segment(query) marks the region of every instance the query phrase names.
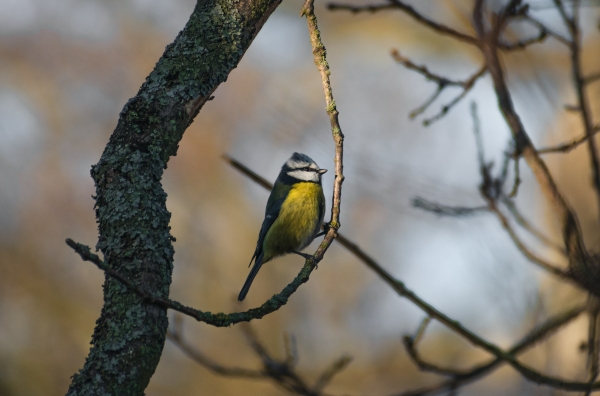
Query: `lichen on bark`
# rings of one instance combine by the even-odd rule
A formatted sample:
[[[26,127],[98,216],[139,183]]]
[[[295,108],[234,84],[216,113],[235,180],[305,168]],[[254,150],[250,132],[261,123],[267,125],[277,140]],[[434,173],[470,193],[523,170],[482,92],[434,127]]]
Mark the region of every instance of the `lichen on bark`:
[[[140,287],[160,297],[169,297],[174,251],[169,227],[170,215],[166,208],[166,195],[161,184],[162,175],[170,156],[175,155],[181,137],[208,98],[236,66],[266,20],[282,0],[207,0],[198,2],[187,24],[165,51],[135,97],[129,100],[121,112],[117,126],[98,163],[92,167],[92,176],[96,184],[95,206],[99,232],[97,247],[102,251],[106,263]],[[107,277],[104,284],[104,305],[92,337],[92,347],[83,368],[74,376],[67,395],[142,395],[159,362],[164,344],[168,322],[165,308],[148,304],[117,280]]]

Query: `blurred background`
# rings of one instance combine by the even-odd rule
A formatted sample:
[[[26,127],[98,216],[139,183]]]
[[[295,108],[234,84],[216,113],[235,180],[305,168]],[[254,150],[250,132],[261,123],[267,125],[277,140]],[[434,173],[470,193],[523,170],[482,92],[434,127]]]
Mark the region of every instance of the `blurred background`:
[[[127,100],[134,95],[166,47],[185,24],[196,2],[189,0],[0,0],[0,361],[0,395],[64,395],[73,374],[83,366],[102,301],[103,272],[83,261],[63,242],[69,237],[94,247],[97,237],[90,166],[97,162]],[[411,120],[408,114],[428,99],[437,86],[394,62],[389,53],[392,48],[432,71],[456,79],[466,79],[480,67],[481,57],[469,47],[431,33],[398,11],[359,15],[325,10],[323,1],[316,8],[332,72],[332,85],[346,139],[341,231],[425,300],[477,333],[506,348],[546,317],[585,300],[586,296],[546,275],[522,257],[493,215],[484,213],[462,218],[443,218],[410,206],[415,196],[450,205],[483,206],[478,190],[479,174],[469,101],[477,101],[487,159],[499,167],[511,136],[498,110],[489,77],[479,81],[472,92],[443,118],[426,128],[421,124],[461,91],[449,88],[421,117]],[[299,17],[300,1],[285,1],[272,15],[239,65],[186,132],[164,176],[176,252],[171,297],[201,310],[225,312],[255,307],[288,284],[304,263],[298,256],[283,257],[263,268],[243,305],[235,299],[244,282],[269,193],[227,165],[220,157],[225,152],[273,182],[282,164],[295,150],[309,155],[323,168],[333,169],[333,145],[319,76],[313,62],[305,20]],[[415,332],[425,314],[397,295],[360,262],[334,242],[319,268],[282,309],[251,325],[275,356],[284,356],[284,333],[295,336],[299,353],[299,372],[314,381],[333,360],[346,353],[354,360],[326,389],[331,393],[383,395],[433,383],[441,378],[419,372],[406,357],[401,336]],[[580,118],[563,108],[575,101],[567,50],[550,38],[546,43],[504,57],[516,107],[536,145],[546,147],[582,134]],[[168,341],[146,395],[280,395],[286,393],[267,381],[221,378],[193,362]],[[582,146],[567,155],[550,154],[547,159],[570,203],[578,210],[589,248],[598,248],[597,206],[592,192],[587,147]],[[582,317],[524,356],[525,362],[548,373],[584,381],[586,356],[577,348],[586,337],[587,321]],[[185,318],[183,324],[188,342],[222,364],[256,368],[261,363],[248,346],[239,328],[217,329]],[[425,358],[462,369],[490,358],[435,322],[429,326],[420,348]],[[463,395],[539,395],[562,394],[526,381],[509,368],[504,368],[464,389]],[[522,182],[517,201],[523,212],[546,234],[560,242],[559,230],[528,169],[522,164]],[[470,34],[471,1],[413,0],[421,12]],[[584,72],[597,72],[600,64],[599,2],[587,1],[582,10]],[[567,34],[550,0],[530,1],[536,16],[560,32]],[[600,83],[589,89],[596,116],[600,110]],[[329,209],[333,176],[332,170],[323,177]],[[517,38],[536,32],[515,25],[511,30]],[[551,250],[533,244],[540,253],[560,262]]]

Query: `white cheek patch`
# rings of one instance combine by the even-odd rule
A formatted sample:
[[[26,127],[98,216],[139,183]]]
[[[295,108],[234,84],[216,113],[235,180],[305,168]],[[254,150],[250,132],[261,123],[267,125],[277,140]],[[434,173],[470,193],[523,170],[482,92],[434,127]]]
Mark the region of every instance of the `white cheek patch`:
[[[318,182],[319,181],[319,177],[318,173],[309,171],[296,170],[287,172],[287,175],[296,179],[304,181]]]
[[[286,162],[287,167],[291,168],[292,169],[297,169],[309,166],[309,164],[305,162],[301,161],[293,160],[295,159],[291,158]]]

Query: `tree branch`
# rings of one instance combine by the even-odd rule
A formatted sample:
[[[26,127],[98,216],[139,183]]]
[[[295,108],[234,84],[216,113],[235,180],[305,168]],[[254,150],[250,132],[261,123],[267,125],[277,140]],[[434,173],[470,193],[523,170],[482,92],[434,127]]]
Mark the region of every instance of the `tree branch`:
[[[548,28],[547,26],[529,14],[526,14],[524,17],[526,21],[530,22],[532,24],[549,35],[554,38],[561,43],[569,47],[571,45],[570,41],[561,35]]]
[[[573,14],[571,18],[567,16],[560,2],[556,3],[557,7],[562,10],[561,15],[569,30],[571,38],[570,45],[572,72],[572,76],[577,97],[577,106],[580,110],[581,117],[584,127],[585,133],[587,137],[586,141],[588,146],[593,179],[593,185],[596,192],[598,215],[600,219],[600,163],[597,150],[596,142],[593,136],[595,132],[592,118],[592,114],[588,96],[585,88],[586,82],[581,69],[581,34],[578,17],[579,9],[579,0],[573,0]]]
[[[569,261],[569,270],[579,285],[591,292],[600,295],[600,275],[595,264],[591,261],[584,244],[579,228],[577,217],[568,205],[545,164],[534,147],[522,123],[513,106],[512,100],[507,88],[497,51],[498,21],[492,28],[490,32],[486,32],[484,24],[482,8],[483,0],[477,0],[473,15],[474,24],[481,44],[481,48],[493,82],[500,109],[513,135],[515,143],[515,156],[522,156],[532,170],[540,187],[550,201],[554,210],[558,217],[562,227],[563,240],[565,244]]]
[[[356,6],[344,4],[330,3],[327,6],[328,9],[333,11],[338,10],[346,10],[355,13],[366,11],[373,12],[386,9],[399,9],[411,17],[418,22],[426,26],[443,35],[449,36],[465,43],[477,46],[477,39],[447,26],[434,21],[426,17],[417,11],[411,6],[399,0],[389,0],[389,5],[363,6]]]
[[[502,226],[508,234],[515,245],[522,254],[531,262],[537,265],[541,268],[557,276],[569,281],[573,281],[572,277],[564,270],[557,265],[549,262],[534,254],[517,235],[506,216],[501,211],[498,207],[495,200],[489,196],[484,194],[484,198],[488,201],[488,207],[498,218]]]
[[[401,55],[397,49],[392,49],[391,55],[396,62],[401,64],[408,69],[416,72],[424,76],[427,80],[435,82],[438,87],[432,96],[422,105],[418,108],[410,112],[410,118],[414,118],[425,111],[435,100],[444,89],[450,86],[461,87],[463,91],[449,103],[443,106],[439,113],[423,121],[423,125],[427,126],[441,118],[464,97],[473,87],[476,81],[482,77],[487,71],[487,67],[484,65],[466,80],[452,80],[430,72],[426,66],[417,65],[407,58]]]
[[[500,366],[504,361],[498,358],[492,359],[486,363],[478,365],[466,370],[458,370],[440,367],[427,362],[422,359],[415,348],[409,352],[413,359],[418,359],[417,365],[424,369],[429,366],[435,367],[438,374],[447,375],[453,377],[436,385],[425,388],[404,392],[399,395],[406,396],[410,395],[415,396],[419,395],[422,396],[441,392],[447,390],[456,389],[457,387],[476,380],[489,373]],[[581,305],[547,319],[544,323],[536,327],[519,342],[513,345],[508,351],[509,354],[517,355],[525,351],[547,337],[552,333],[573,320],[586,310],[585,305]]]
[[[301,284],[307,282],[310,274],[321,260],[337,234],[337,230],[340,226],[339,218],[341,199],[341,187],[344,179],[343,172],[343,135],[338,120],[338,114],[332,94],[329,79],[330,71],[325,57],[326,53],[320,38],[315,16],[312,9],[312,2],[307,1],[303,8],[303,14],[307,16],[310,36],[316,63],[321,73],[327,104],[327,112],[330,118],[334,142],[336,146],[335,155],[335,176],[331,222],[325,237],[312,258],[307,260],[304,266],[296,278],[280,293],[275,295],[265,302],[262,306],[242,312],[227,314],[222,313],[214,314],[198,310],[185,306],[178,302],[157,296],[137,286],[126,277],[106,264],[96,255],[90,252],[90,248],[68,239],[67,244],[75,250],[86,261],[90,261],[139,296],[146,302],[165,308],[169,308],[194,318],[199,321],[219,327],[229,326],[236,323],[258,319],[278,309],[287,303],[288,298],[294,293]]]
[[[228,327],[237,323],[250,321],[254,319],[259,319],[277,310],[287,303],[288,299],[297,289],[302,284],[307,282],[310,274],[318,263],[322,258],[323,250],[321,247],[325,242],[322,243],[315,255],[315,260],[307,260],[304,266],[294,280],[283,289],[280,293],[273,296],[258,308],[254,308],[243,312],[236,312],[231,314],[206,312],[189,307],[171,299],[158,297],[136,285],[120,273],[107,265],[96,254],[92,253],[89,247],[76,242],[67,238],[66,243],[78,253],[84,261],[88,261],[93,263],[111,277],[117,280],[129,290],[141,298],[144,302],[158,306],[167,309],[171,309],[191,317],[201,322],[218,327]]]
[[[332,228],[326,233],[332,241],[337,231],[340,227],[340,222],[339,218],[341,201],[341,194],[342,184],[344,180],[343,169],[343,144],[344,138],[338,118],[338,113],[335,101],[333,97],[330,81],[329,79],[330,71],[328,63],[326,59],[326,50],[321,40],[320,33],[318,28],[316,15],[314,13],[313,0],[306,0],[301,11],[301,15],[306,17],[314,58],[314,62],[320,73],[326,101],[326,111],[329,116],[332,134],[335,146],[335,175],[332,205],[331,219],[328,225]]]
[[[258,379],[268,377],[263,371],[234,367],[227,367],[217,363],[203,353],[192,347],[184,338],[181,326],[175,325],[167,332],[167,338],[183,352],[187,356],[195,362],[216,374],[229,377],[250,378],[254,378]],[[175,321],[178,322],[177,316]]]
[[[516,205],[512,199],[504,195],[500,197],[500,201],[504,204],[518,224],[541,242],[559,252],[563,255],[567,254],[566,253],[564,247],[553,241],[536,228],[521,214]]]
[[[463,217],[473,215],[482,212],[489,212],[489,208],[486,206],[472,207],[450,206],[429,201],[421,197],[416,197],[411,202],[414,207],[433,213],[440,216],[459,217]]]
[[[516,42],[512,43],[503,43],[499,42],[498,45],[499,49],[506,51],[522,50],[533,44],[544,42],[549,35],[545,29],[540,29],[538,36],[527,39],[520,40]]]
[[[165,51],[135,96],[127,102],[120,114],[116,127],[98,163],[91,168],[96,188],[95,205],[99,236],[96,247],[102,251],[106,264],[133,285],[155,297],[163,299],[169,296],[174,253],[169,225],[170,215],[166,207],[166,194],[161,185],[164,170],[171,156],[175,155],[182,136],[204,104],[238,64],[262,26],[281,0],[210,0],[197,2],[187,24]],[[138,396],[143,394],[160,360],[167,332],[168,320],[164,307],[157,304],[145,304],[133,290],[113,276],[106,276],[103,288],[104,304],[92,336],[92,347],[82,369],[74,375],[67,395],[103,395]]]
[[[569,152],[590,138],[587,134],[583,134],[569,142],[566,142],[554,147],[550,147],[537,150],[538,154],[555,153],[565,153]],[[591,136],[595,136],[600,130],[600,125],[596,125]]]

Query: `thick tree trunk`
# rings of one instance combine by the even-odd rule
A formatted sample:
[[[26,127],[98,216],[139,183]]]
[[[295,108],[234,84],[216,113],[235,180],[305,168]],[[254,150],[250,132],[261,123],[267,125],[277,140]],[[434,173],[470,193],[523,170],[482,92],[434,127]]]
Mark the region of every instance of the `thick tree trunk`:
[[[96,185],[96,214],[99,227],[99,241],[97,247],[103,252],[106,263],[141,287],[157,296],[168,297],[174,257],[169,225],[170,214],[166,208],[166,194],[161,187],[161,177],[170,156],[175,155],[181,137],[200,109],[217,87],[237,65],[259,30],[281,0],[206,0],[198,2],[188,23],[165,52],[135,97],[128,102],[121,113],[118,124],[97,165],[91,169]],[[92,338],[92,347],[83,368],[74,377],[67,395],[142,395],[160,359],[165,340],[168,321],[165,309],[143,303],[140,298],[114,279],[107,277],[104,286],[104,305]]]

